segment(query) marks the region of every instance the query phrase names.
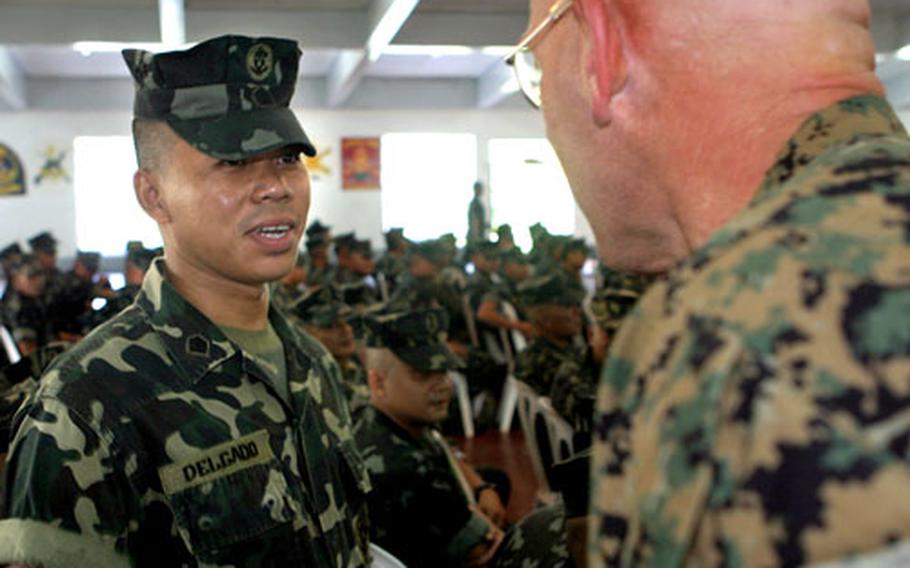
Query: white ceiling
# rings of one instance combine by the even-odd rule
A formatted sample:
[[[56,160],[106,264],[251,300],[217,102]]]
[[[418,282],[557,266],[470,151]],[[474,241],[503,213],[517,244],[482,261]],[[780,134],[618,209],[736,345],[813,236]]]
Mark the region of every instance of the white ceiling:
[[[485,107],[520,103],[501,60],[504,51],[522,35],[527,23],[527,0],[410,0],[418,5],[408,16],[394,23],[394,39],[368,58],[367,41],[376,26],[376,16],[393,5],[409,5],[407,0],[185,0],[187,40],[192,42],[229,32],[297,38],[305,50],[300,69],[303,80],[326,92],[307,101],[328,106],[345,106],[349,100],[380,97],[353,97],[358,90],[371,88],[375,81],[405,80],[418,98],[421,86],[433,81],[470,81],[474,98],[465,105]],[[0,0],[0,110],[29,108],[39,88],[71,88],[75,99],[87,81],[130,81],[115,43],[158,41],[158,0]],[[872,28],[879,51],[889,54],[910,42],[910,0],[871,0],[873,11]],[[910,107],[910,65],[892,59],[883,59],[883,78],[907,91],[905,104]],[[108,47],[88,54],[73,50],[74,41],[112,42]],[[80,102],[104,108],[105,100]],[[407,101],[388,101],[400,105]],[[54,101],[69,100],[58,96]]]

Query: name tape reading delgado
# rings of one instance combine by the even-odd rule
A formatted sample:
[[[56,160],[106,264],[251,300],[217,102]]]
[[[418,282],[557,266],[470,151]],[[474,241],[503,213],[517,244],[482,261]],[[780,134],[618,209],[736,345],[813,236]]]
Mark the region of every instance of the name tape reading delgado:
[[[164,466],[159,469],[159,475],[165,493],[169,495],[205,483],[213,481],[249,467],[272,460],[273,455],[268,439],[268,434],[264,429],[245,436],[204,450],[185,461]]]

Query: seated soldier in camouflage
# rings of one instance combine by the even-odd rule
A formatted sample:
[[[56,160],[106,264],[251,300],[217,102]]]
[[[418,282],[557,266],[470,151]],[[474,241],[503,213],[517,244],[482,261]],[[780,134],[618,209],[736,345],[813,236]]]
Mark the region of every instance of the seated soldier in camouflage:
[[[478,331],[503,329],[516,330],[529,337],[533,334],[533,328],[529,322],[521,321],[512,321],[502,313],[501,302],[507,299],[503,285],[497,273],[501,264],[500,253],[495,243],[489,242],[482,242],[473,246],[471,257],[475,270],[468,283],[468,292],[478,325]]]
[[[369,564],[365,492],[369,490],[369,478],[353,445],[349,413],[339,386],[338,369],[328,352],[312,338],[294,331],[279,311],[269,308],[267,284],[285,275],[293,266],[309,206],[309,178],[300,155],[316,153],[288,105],[297,82],[299,50],[295,41],[225,35],[183,51],[159,54],[127,49],[124,54],[136,83],[134,134],[140,169],[134,176],[134,189],[141,206],[157,223],[165,244],[165,257],[154,262],[133,305],[96,330],[50,366],[37,391],[19,413],[7,468],[3,508],[8,518],[0,522],[0,563],[53,567],[92,566],[266,566],[361,567]]]
[[[536,565],[556,568],[565,565],[566,559],[562,513],[560,509],[545,509],[532,523],[524,524],[503,543],[505,511],[497,492],[470,467],[454,458],[451,449],[432,427],[447,416],[452,387],[445,372],[460,366],[461,362],[446,346],[446,315],[441,308],[379,315],[367,319],[369,334],[368,364],[371,401],[355,427],[355,438],[371,474],[374,490],[370,493],[371,533],[373,541],[397,556],[410,568],[441,568],[457,566],[519,566]]]
[[[100,325],[131,305],[140,291],[143,280],[154,258],[162,255],[162,251],[158,249],[146,249],[141,242],[135,241],[128,244],[124,268],[125,285],[114,292],[102,309],[96,311],[93,318],[94,326]]]
[[[320,342],[332,355],[341,370],[342,381],[341,386],[348,402],[351,414],[354,419],[369,402],[369,387],[367,383],[366,371],[358,352],[353,329],[348,320],[353,311],[338,300],[330,288],[321,287],[308,291],[289,311],[290,319]]]
[[[519,289],[521,304],[528,314],[534,329],[534,336],[526,349],[519,353],[516,361],[515,378],[524,382],[542,396],[551,396],[557,370],[565,361],[577,364],[581,369],[590,366],[585,362],[588,356],[586,349],[580,347],[576,340],[582,330],[581,311],[578,296],[568,288],[563,278],[558,273],[533,278],[523,283]]]
[[[303,284],[306,278],[305,259],[303,254],[298,253],[297,261],[291,271],[277,282],[273,283],[270,289],[271,297],[271,302],[281,309],[287,311],[303,296],[304,292]]]
[[[9,330],[15,334],[19,329],[21,333],[28,332],[29,342],[16,338],[17,346],[23,357],[50,341],[50,334],[46,296],[46,273],[36,257],[30,254],[21,256],[17,262],[11,264],[10,269],[11,278],[9,284],[9,292],[3,305],[4,313],[3,319]]]
[[[328,285],[334,280],[335,266],[330,262],[329,251],[331,240],[330,228],[316,221],[307,229],[306,244],[305,284],[309,287]]]

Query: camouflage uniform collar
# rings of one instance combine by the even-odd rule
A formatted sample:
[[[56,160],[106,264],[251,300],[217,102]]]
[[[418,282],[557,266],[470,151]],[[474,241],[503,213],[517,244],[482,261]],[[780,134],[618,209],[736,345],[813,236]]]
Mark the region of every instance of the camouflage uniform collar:
[[[242,357],[242,351],[226,337],[219,327],[183,298],[179,293],[166,279],[164,260],[159,258],[152,263],[145,277],[137,302],[148,313],[151,325],[158,335],[170,356],[191,383],[195,383],[202,379],[211,369],[236,356]],[[281,340],[288,337],[289,330],[270,307],[269,320]]]
[[[774,164],[768,171],[756,195],[759,200],[798,175],[817,158],[833,147],[845,144],[858,137],[875,136],[906,135],[906,131],[890,105],[883,97],[869,94],[847,99],[836,103],[810,116],[787,142],[778,155]]]

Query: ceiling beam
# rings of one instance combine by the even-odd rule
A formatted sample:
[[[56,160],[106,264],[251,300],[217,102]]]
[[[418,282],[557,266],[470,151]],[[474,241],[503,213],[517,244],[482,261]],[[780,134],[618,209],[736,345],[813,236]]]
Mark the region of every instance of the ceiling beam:
[[[177,47],[186,43],[186,24],[184,0],[158,0],[159,16],[159,23],[161,39],[161,43],[168,47]]]
[[[478,108],[485,109],[492,108],[507,98],[519,92],[519,86],[512,70],[505,63],[497,62],[485,73],[477,80],[477,104]]]
[[[26,88],[26,82],[24,74],[18,63],[7,48],[0,46],[0,106],[15,111],[23,110],[27,107]]]
[[[526,29],[528,22],[527,13],[455,13],[425,12],[417,11],[407,23],[395,39],[395,43],[414,45],[455,45],[473,47],[506,46],[516,44]]]
[[[363,49],[346,51],[338,55],[328,78],[326,101],[330,107],[338,107],[345,103],[363,79],[371,63],[376,61],[382,54],[412,15],[420,0],[373,0],[369,12],[369,32]]]
[[[54,45],[69,44],[81,41],[157,43],[162,39],[158,6],[112,6],[108,7],[64,5],[50,9],[45,5],[6,5],[0,0],[0,43],[7,44]],[[232,10],[196,9],[191,7],[185,11],[186,41],[197,42],[230,32],[244,35],[282,37],[298,40],[303,49],[340,49],[363,48],[368,36],[368,17],[365,12],[349,11],[320,11],[268,9],[254,10]]]

